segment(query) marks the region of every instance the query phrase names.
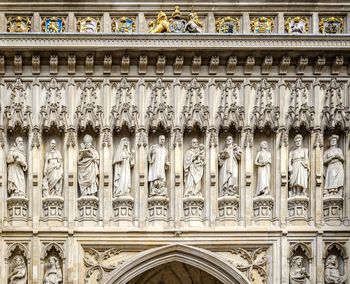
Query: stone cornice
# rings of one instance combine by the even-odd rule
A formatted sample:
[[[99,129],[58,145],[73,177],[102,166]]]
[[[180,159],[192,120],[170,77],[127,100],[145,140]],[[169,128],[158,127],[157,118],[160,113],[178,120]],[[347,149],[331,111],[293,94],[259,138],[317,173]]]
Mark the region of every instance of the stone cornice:
[[[47,51],[45,50],[68,51],[76,50],[83,51],[93,51],[128,50],[138,51],[177,50],[187,50],[226,51],[239,50],[252,51],[256,50],[303,51],[350,51],[350,37],[348,34],[331,36],[317,35],[307,35],[301,36],[270,34],[252,35],[242,35],[198,34],[183,34],[179,35],[173,34],[159,34],[155,35],[145,34],[116,34],[108,33],[92,34],[70,33],[59,34],[27,33],[4,33],[0,35],[0,49],[3,51],[24,50]]]

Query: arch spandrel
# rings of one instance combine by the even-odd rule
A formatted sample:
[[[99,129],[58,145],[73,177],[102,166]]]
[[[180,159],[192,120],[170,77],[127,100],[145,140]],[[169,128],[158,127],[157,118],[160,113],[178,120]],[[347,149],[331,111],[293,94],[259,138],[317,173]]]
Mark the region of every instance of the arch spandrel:
[[[163,264],[175,261],[184,263],[190,265],[206,272],[225,284],[252,284],[243,274],[216,255],[208,250],[181,244],[172,244],[165,246],[151,249],[141,252],[133,257],[113,271],[103,280],[102,284],[126,284],[137,276],[151,269]]]

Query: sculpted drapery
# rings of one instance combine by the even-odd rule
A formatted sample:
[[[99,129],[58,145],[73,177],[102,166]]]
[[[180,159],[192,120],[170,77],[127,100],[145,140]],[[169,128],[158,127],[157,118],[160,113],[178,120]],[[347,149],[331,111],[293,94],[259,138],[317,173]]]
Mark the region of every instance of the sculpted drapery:
[[[23,257],[19,255],[18,255],[14,257],[13,262],[13,266],[12,270],[9,275],[8,280],[9,278],[9,284],[27,284],[27,268]]]
[[[47,262],[47,269],[44,275],[44,277],[43,284],[58,284],[62,283],[63,280],[62,275],[62,271],[58,260],[57,257],[53,256],[50,256]]]
[[[56,141],[52,140],[50,144],[51,150],[46,153],[43,182],[43,196],[54,195],[62,196],[62,189],[63,167],[63,163],[61,154],[56,148]]]
[[[302,147],[302,137],[299,133],[294,139],[296,148],[290,152],[289,159],[289,174],[290,172],[289,186],[291,190],[291,196],[303,195],[307,195],[306,191],[308,186],[309,162],[308,149]]]
[[[163,196],[167,195],[166,180],[166,170],[169,164],[167,158],[168,160],[168,151],[165,146],[165,135],[161,135],[159,138],[159,144],[152,145],[149,152],[148,156],[149,168],[148,178],[150,183],[150,196],[164,195]]]
[[[134,164],[134,153],[130,149],[130,143],[128,138],[122,138],[114,155],[113,162],[114,174],[113,197],[124,196],[129,195],[131,190],[131,169]]]
[[[258,152],[255,161],[255,163],[258,167],[258,173],[256,190],[256,194],[257,196],[261,195],[265,195],[269,194],[270,180],[270,173],[271,157],[271,153],[267,151],[268,145],[266,141],[262,141],[264,142],[261,142],[261,151]]]
[[[224,150],[220,152],[219,157],[219,164],[220,168],[219,175],[219,186],[220,196],[231,195],[238,194],[238,161],[240,159],[242,152],[239,146],[233,143],[233,139],[232,136],[227,136],[226,146]]]
[[[184,161],[185,183],[185,190],[184,197],[193,196],[202,196],[201,189],[201,180],[203,176],[205,161],[205,153],[203,144],[198,145],[198,139],[192,139],[191,148],[186,152]]]
[[[325,271],[325,283],[328,284],[341,284],[345,282],[347,278],[346,275],[347,274],[341,275],[340,273],[338,265],[338,260],[336,255],[329,255],[326,260]]]
[[[81,149],[79,150],[78,169],[78,179],[80,191],[80,196],[95,195],[98,191],[98,187],[99,165],[99,155],[97,151],[93,146],[92,141],[92,137],[89,135],[85,135],[83,139],[83,143],[81,145]]]
[[[16,137],[14,145],[10,149],[7,155],[8,173],[8,192],[9,196],[26,196],[26,189],[25,176],[24,172],[27,171],[27,163],[24,151],[24,146],[22,137]]]
[[[309,283],[308,279],[309,277],[308,273],[306,272],[306,268],[304,267],[302,262],[303,258],[302,256],[294,256],[291,260],[290,270],[289,274],[290,284],[304,284]]]

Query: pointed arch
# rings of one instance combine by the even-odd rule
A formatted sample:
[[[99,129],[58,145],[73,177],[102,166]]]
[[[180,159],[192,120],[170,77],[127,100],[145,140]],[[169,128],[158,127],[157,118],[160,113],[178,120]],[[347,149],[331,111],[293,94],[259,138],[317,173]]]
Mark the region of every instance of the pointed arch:
[[[195,267],[207,272],[225,284],[252,284],[244,275],[231,265],[230,265],[215,254],[207,250],[182,244],[171,244],[166,246],[150,249],[142,252],[136,255],[121,265],[110,274],[102,283],[107,284],[125,284],[141,273],[163,264],[175,261],[181,262]]]

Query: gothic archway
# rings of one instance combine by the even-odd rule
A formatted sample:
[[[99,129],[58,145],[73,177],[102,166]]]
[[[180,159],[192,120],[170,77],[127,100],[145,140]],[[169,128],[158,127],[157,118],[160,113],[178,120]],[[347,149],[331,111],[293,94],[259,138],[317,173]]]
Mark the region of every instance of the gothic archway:
[[[243,274],[213,253],[204,249],[180,244],[173,244],[157,248],[150,249],[136,255],[112,272],[103,283],[106,284],[126,284],[134,279],[143,273],[147,271],[168,263],[176,263],[178,262],[198,269],[205,272],[224,284],[252,284]]]

